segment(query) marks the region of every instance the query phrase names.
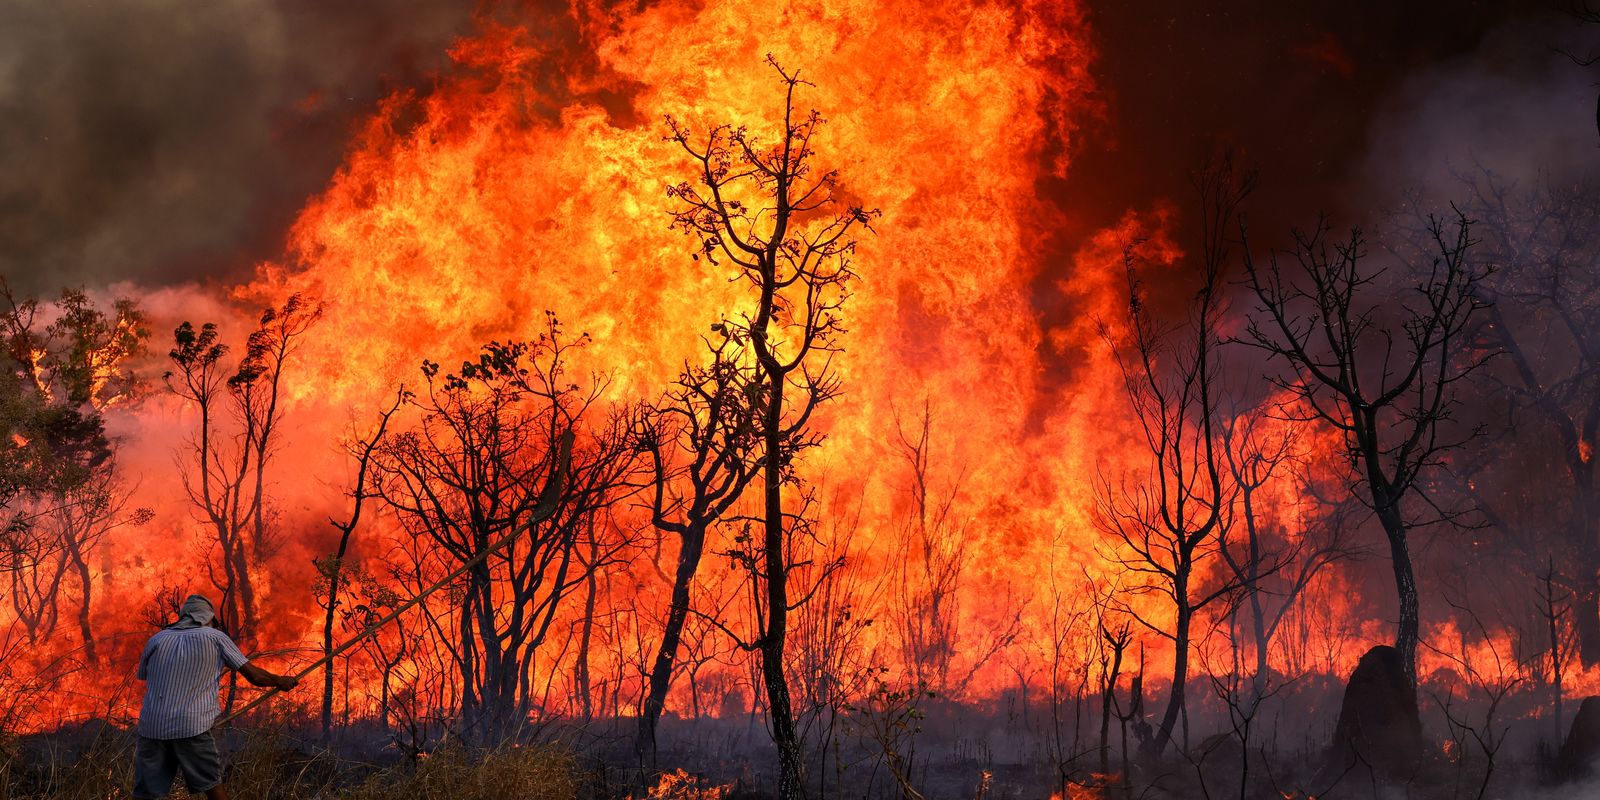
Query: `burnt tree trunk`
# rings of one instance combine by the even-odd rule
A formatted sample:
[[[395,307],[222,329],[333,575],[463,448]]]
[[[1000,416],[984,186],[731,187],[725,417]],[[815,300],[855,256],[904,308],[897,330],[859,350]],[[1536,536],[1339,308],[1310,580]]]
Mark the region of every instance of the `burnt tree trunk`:
[[[1246,567],[1246,585],[1251,614],[1252,630],[1255,647],[1255,665],[1252,682],[1256,697],[1260,697],[1265,690],[1269,664],[1269,638],[1261,596],[1260,582],[1263,555],[1261,551],[1260,537],[1254,503],[1254,487],[1242,489],[1241,493],[1248,540],[1248,559]]]
[[[792,712],[791,698],[784,666],[784,658],[788,619],[787,564],[781,491],[782,486],[783,434],[782,402],[785,377],[773,358],[768,368],[770,391],[765,415],[763,436],[765,444],[763,470],[765,507],[763,539],[763,556],[767,605],[764,629],[759,641],[762,679],[767,693],[769,720],[780,761],[779,800],[797,800],[804,797],[802,751]],[[758,351],[769,358],[763,324],[755,337]]]
[[[1115,692],[1126,643],[1126,639],[1107,643],[1113,647],[1113,655],[1108,676],[1102,678],[1104,690],[1102,694],[1099,755],[1100,773],[1104,775],[1110,774],[1110,723]],[[1126,755],[1125,726],[1123,726],[1124,742],[1124,756]]]
[[[648,749],[652,764],[655,760],[657,727],[671,683],[677,654],[689,609],[691,585],[702,556],[706,531],[704,525],[691,525],[683,535],[675,574],[670,606],[667,619],[649,678],[649,688],[641,717],[635,751],[642,761]]]
[[[594,570],[590,570],[586,582],[585,612],[581,630],[580,642],[575,669],[575,687],[584,721],[592,720],[594,715],[591,672],[589,661],[589,654],[593,639],[594,622],[597,603],[597,577]]]
[[[1151,742],[1150,755],[1159,756],[1170,742],[1175,729],[1186,702],[1186,685],[1192,612],[1187,606],[1179,606],[1174,629],[1174,649],[1173,676],[1169,700],[1155,737]],[[1188,587],[1181,582],[1177,588],[1182,598]]]
[[[1420,639],[1420,626],[1418,594],[1407,539],[1407,528],[1396,501],[1375,482],[1373,490],[1375,508],[1390,546],[1392,567],[1397,594],[1397,625],[1395,647],[1399,654],[1402,669],[1414,698],[1417,685],[1417,650]]]
[[[77,617],[80,634],[84,645],[86,659],[91,664],[98,664],[96,643],[91,624],[92,585],[91,574],[78,542],[74,540],[68,548],[68,554],[80,584],[81,594]]]

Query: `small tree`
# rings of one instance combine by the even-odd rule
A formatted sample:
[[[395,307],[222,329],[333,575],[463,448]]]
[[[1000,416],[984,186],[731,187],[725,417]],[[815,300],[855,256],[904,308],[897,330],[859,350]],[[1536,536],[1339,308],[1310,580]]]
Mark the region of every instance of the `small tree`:
[[[593,523],[597,515],[629,495],[638,466],[624,422],[617,414],[589,423],[604,384],[601,378],[585,390],[567,376],[569,350],[588,339],[567,340],[552,315],[549,331],[533,341],[486,345],[478,359],[449,374],[430,361],[423,365],[425,384],[407,403],[422,418],[414,428],[386,435],[377,452],[375,489],[418,543],[418,583],[431,562],[434,569],[467,568],[447,615],[450,632],[439,631],[461,685],[460,711],[469,737],[492,742],[517,731],[536,707],[535,657],[548,638],[563,601],[628,542],[612,538],[598,544],[599,556],[586,555],[595,536],[612,530]],[[581,434],[550,513],[540,511],[543,489],[559,469],[559,442],[572,431]],[[490,547],[514,534],[505,546]]]
[[[187,320],[176,329],[169,357],[175,367],[164,376],[169,389],[193,406],[198,415],[198,429],[179,458],[184,489],[217,546],[222,575],[210,574],[213,585],[223,594],[219,609],[223,618],[236,625],[235,635],[247,639],[257,630],[257,601],[253,573],[272,549],[265,492],[267,468],[276,442],[286,361],[303,335],[321,318],[321,304],[293,294],[280,308],[269,308],[261,314],[257,329],[248,337],[244,354],[231,372],[221,363],[228,350],[215,323],[206,323],[197,329]]]
[[[758,394],[762,385],[758,369],[748,362],[748,346],[735,328],[721,322],[713,327],[714,339],[706,339],[710,365],[686,367],[660,404],[648,411],[634,431],[640,446],[649,454],[654,473],[651,518],[656,529],[675,535],[679,546],[668,614],[649,674],[649,683],[635,744],[636,753],[642,760],[648,751],[654,759],[656,728],[674,675],[678,652],[691,605],[690,591],[703,556],[708,531],[740,497],[758,473]]]
[[[1222,552],[1233,503],[1218,426],[1220,324],[1223,308],[1221,277],[1227,257],[1226,230],[1250,186],[1226,162],[1198,173],[1194,182],[1202,198],[1202,279],[1188,312],[1187,326],[1176,337],[1153,321],[1136,274],[1136,245],[1124,251],[1128,283],[1127,344],[1122,347],[1107,325],[1101,331],[1113,349],[1149,460],[1146,474],[1136,483],[1102,481],[1096,504],[1098,526],[1116,539],[1111,557],[1141,581],[1128,585],[1129,593],[1158,595],[1170,603],[1175,617],[1170,628],[1129,609],[1137,621],[1174,644],[1171,693],[1159,727],[1146,750],[1157,756],[1166,748],[1181,714],[1187,724],[1185,696],[1193,626],[1200,611],[1237,588],[1237,579],[1230,575],[1214,586],[1201,587],[1202,565]]]
[[[1563,715],[1563,683],[1566,670],[1571,661],[1575,635],[1567,618],[1571,611],[1572,594],[1560,588],[1559,575],[1554,566],[1553,559],[1549,559],[1545,569],[1541,572],[1537,589],[1537,612],[1545,626],[1544,632],[1548,639],[1545,655],[1548,659],[1548,681],[1552,703],[1551,730],[1554,742],[1560,742],[1565,734]]]
[[[1258,302],[1258,311],[1250,316],[1244,341],[1263,351],[1285,370],[1271,380],[1292,399],[1281,407],[1290,419],[1329,426],[1344,438],[1344,450],[1360,479],[1358,491],[1378,517],[1389,544],[1398,601],[1397,649],[1413,693],[1416,685],[1416,654],[1420,633],[1417,590],[1409,546],[1408,532],[1423,520],[1405,507],[1408,500],[1429,502],[1420,490],[1425,474],[1441,465],[1444,456],[1479,433],[1452,425],[1459,400],[1458,386],[1483,361],[1484,354],[1470,352],[1466,334],[1482,305],[1476,291],[1484,272],[1472,263],[1471,220],[1459,213],[1453,223],[1430,217],[1425,241],[1392,252],[1411,291],[1388,303],[1394,292],[1379,282],[1386,272],[1370,264],[1365,236],[1355,229],[1345,241],[1331,242],[1325,222],[1308,234],[1296,232],[1292,266],[1286,271],[1275,253],[1262,265],[1245,249],[1246,279]]]
[[[945,486],[937,485],[933,460],[934,418],[931,404],[925,400],[919,415],[909,427],[895,414],[896,449],[910,471],[905,489],[911,504],[897,541],[893,583],[898,589],[899,598],[889,613],[897,628],[901,655],[911,672],[913,681],[942,697],[958,699],[979,669],[1017,638],[1021,624],[1021,610],[1009,601],[991,606],[998,620],[981,636],[968,631],[964,640],[960,621],[963,580],[968,566],[969,530],[958,511],[963,476],[957,475]]]
[[[1282,421],[1271,419],[1264,404],[1237,407],[1220,426],[1227,471],[1236,493],[1235,528],[1239,533],[1220,551],[1237,580],[1243,596],[1232,617],[1236,624],[1241,612],[1248,611],[1254,661],[1252,685],[1261,693],[1267,692],[1271,676],[1269,661],[1274,636],[1306,588],[1325,568],[1360,554],[1349,542],[1351,525],[1346,524],[1348,497],[1323,498],[1322,476],[1314,474],[1322,464],[1308,460],[1298,451],[1294,430],[1283,430]],[[1295,487],[1302,499],[1296,532],[1287,519],[1277,519],[1260,495],[1271,482],[1283,482]],[[1236,663],[1239,655],[1237,647],[1233,653]],[[1279,513],[1295,511],[1284,507]]]
[[[349,568],[345,561],[352,538],[360,523],[366,500],[375,495],[370,478],[374,463],[374,457],[392,418],[406,399],[406,391],[402,388],[389,408],[381,414],[377,428],[372,434],[360,440],[351,451],[356,460],[356,472],[350,493],[351,509],[349,516],[342,520],[330,518],[329,522],[340,534],[334,554],[314,560],[319,576],[316,590],[325,612],[322,629],[322,651],[328,660],[324,667],[324,680],[321,713],[322,734],[325,739],[331,734],[335,662],[330,656],[334,648],[334,625],[347,580],[346,573]]]

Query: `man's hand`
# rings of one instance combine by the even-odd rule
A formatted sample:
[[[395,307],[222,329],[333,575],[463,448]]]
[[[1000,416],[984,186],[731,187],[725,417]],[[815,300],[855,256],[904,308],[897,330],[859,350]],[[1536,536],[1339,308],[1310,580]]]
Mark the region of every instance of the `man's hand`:
[[[283,691],[291,690],[298,685],[298,679],[291,676],[277,675],[261,668],[251,662],[242,666],[239,671],[242,677],[255,686],[266,688],[273,688]]]

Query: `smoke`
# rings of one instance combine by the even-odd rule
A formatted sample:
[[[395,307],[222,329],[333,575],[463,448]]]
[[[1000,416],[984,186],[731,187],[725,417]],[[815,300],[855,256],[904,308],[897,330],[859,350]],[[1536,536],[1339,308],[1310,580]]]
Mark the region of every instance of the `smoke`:
[[[1356,196],[1379,206],[1392,206],[1406,194],[1415,193],[1432,202],[1445,204],[1465,191],[1459,175],[1491,170],[1500,181],[1527,186],[1545,176],[1559,181],[1595,175],[1600,136],[1596,129],[1595,69],[1580,67],[1567,53],[1583,58],[1600,51],[1600,26],[1582,26],[1568,17],[1553,17],[1505,26],[1491,33],[1475,51],[1428,66],[1404,79],[1384,101],[1369,126],[1369,148],[1360,169]]]
[[[1385,223],[1385,213],[1411,206],[1450,217],[1450,205],[1471,202],[1469,180],[1491,181],[1518,194],[1541,186],[1570,187],[1600,177],[1600,133],[1596,129],[1596,68],[1584,68],[1568,52],[1582,59],[1600,51],[1600,28],[1558,14],[1504,24],[1491,31],[1470,51],[1412,70],[1382,98],[1366,126],[1366,145],[1339,195],[1346,211],[1336,224]],[[1451,498],[1447,488],[1437,494],[1459,508],[1485,502],[1500,514],[1496,527],[1474,532],[1443,525],[1425,529],[1414,547],[1422,586],[1424,627],[1435,645],[1450,650],[1449,618],[1482,617],[1492,632],[1506,631],[1520,658],[1536,659],[1546,653],[1547,639],[1527,634],[1543,622],[1533,617],[1537,587],[1529,575],[1553,552],[1560,569],[1562,511],[1570,501],[1570,481],[1550,459],[1559,447],[1537,414],[1525,414],[1508,426],[1505,398],[1488,389],[1495,370],[1510,369],[1503,361],[1492,362],[1463,416],[1489,422],[1493,436],[1469,444],[1476,454],[1489,453],[1488,465],[1475,474],[1474,498]],[[1531,754],[1548,731],[1548,700],[1530,694],[1524,720],[1540,722],[1510,727],[1505,754]],[[1363,586],[1382,616],[1394,614],[1386,558],[1363,564]],[[1518,778],[1514,796],[1536,798],[1595,796],[1596,784],[1539,789]],[[1586,679],[1575,680],[1576,666],[1568,668],[1567,697],[1593,690]],[[1592,261],[1594,242],[1574,231],[1568,246],[1587,249]],[[1427,729],[1436,738],[1446,730],[1436,716]],[[1456,633],[1462,652],[1476,635]],[[1529,333],[1529,342],[1559,342]],[[1495,236],[1491,229],[1481,228],[1479,238]]]
[[[354,4],[293,0],[219,0],[203,3],[166,0],[98,4],[80,0],[21,0],[0,6],[0,181],[0,271],[24,291],[52,293],[62,285],[101,285],[125,279],[147,285],[237,278],[281,246],[282,232],[306,197],[326,182],[342,155],[351,122],[368,114],[376,101],[394,91],[420,84],[442,60],[449,41],[470,29],[472,4],[448,0],[383,0]]]

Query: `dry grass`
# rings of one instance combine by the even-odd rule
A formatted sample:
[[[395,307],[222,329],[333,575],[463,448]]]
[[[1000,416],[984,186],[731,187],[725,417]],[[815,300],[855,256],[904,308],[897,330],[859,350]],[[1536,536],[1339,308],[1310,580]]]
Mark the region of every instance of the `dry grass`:
[[[583,777],[573,754],[556,745],[507,746],[485,751],[453,746],[428,755],[417,762],[382,767],[342,760],[325,751],[305,749],[289,738],[271,733],[252,733],[239,749],[225,753],[225,785],[237,800],[317,799],[336,800],[488,800],[492,798],[548,798],[552,800],[577,800]],[[108,727],[81,737],[54,737],[22,746],[14,741],[0,749],[0,800],[99,800],[130,797],[134,737],[130,732]],[[185,797],[181,788],[173,796]]]
[[[581,785],[579,768],[571,754],[553,747],[507,745],[485,753],[472,753],[460,748],[450,748],[431,754],[420,760],[414,770],[389,770],[375,774],[359,786],[335,795],[346,800],[382,800],[388,798],[403,798],[407,800],[496,800],[522,797],[555,800],[576,800]]]
[[[130,797],[133,738],[121,730],[104,728],[77,739],[72,745],[65,739],[50,739],[25,743],[13,740],[0,757],[0,798],[63,798],[68,800]]]

